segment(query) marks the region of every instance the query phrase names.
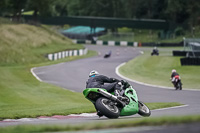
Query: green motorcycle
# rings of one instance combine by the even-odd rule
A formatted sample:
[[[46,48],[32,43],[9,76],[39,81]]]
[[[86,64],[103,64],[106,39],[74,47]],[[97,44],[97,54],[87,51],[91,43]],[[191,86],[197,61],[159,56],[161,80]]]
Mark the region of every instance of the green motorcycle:
[[[86,88],[83,92],[84,96],[93,103],[98,111],[100,111],[101,114],[109,118],[117,118],[120,116],[127,116],[137,114],[137,113],[142,116],[147,117],[151,115],[151,111],[150,110],[145,104],[140,101],[138,101],[138,98],[136,92],[133,88],[134,87],[130,86],[124,89],[123,89],[119,92],[122,97],[118,97],[114,95],[114,92],[109,93],[106,89],[96,88]]]

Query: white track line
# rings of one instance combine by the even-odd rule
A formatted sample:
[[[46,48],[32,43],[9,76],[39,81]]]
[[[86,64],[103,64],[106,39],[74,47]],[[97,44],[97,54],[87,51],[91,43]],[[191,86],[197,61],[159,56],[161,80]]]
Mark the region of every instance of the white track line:
[[[154,85],[141,82],[128,78],[124,76],[119,73],[119,68],[126,64],[126,62],[125,62],[121,64],[116,67],[115,71],[118,76],[129,81],[134,82],[138,84],[149,86],[154,87],[166,89],[175,89],[173,87],[169,87]],[[192,89],[184,88],[184,90],[193,91],[200,91],[200,90],[196,89]]]
[[[43,81],[34,73],[34,69],[37,69],[35,68],[31,68],[31,72],[34,77],[41,82]]]
[[[164,108],[152,110],[153,111],[160,111],[169,109],[173,109],[185,107],[190,106],[188,105],[179,105],[181,106],[176,106],[172,107]]]

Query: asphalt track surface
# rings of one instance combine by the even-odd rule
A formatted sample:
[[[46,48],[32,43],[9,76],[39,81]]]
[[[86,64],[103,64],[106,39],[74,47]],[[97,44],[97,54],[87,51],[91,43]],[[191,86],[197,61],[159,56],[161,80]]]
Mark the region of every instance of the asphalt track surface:
[[[33,71],[38,78],[43,82],[53,84],[69,90],[82,93],[85,88],[86,80],[87,82],[89,72],[92,70],[97,70],[101,74],[106,75],[110,77],[121,79],[123,79],[117,75],[115,71],[116,67],[125,62],[127,62],[132,59],[141,54],[141,53],[145,48],[124,47],[120,46],[108,46],[88,45],[84,45],[90,50],[98,51],[99,55],[94,57],[68,62],[61,63],[59,64],[41,67],[34,68]],[[129,82],[133,86],[136,91],[138,95],[139,100],[145,102],[178,102],[184,104],[184,106],[163,109],[153,110],[151,117],[166,116],[174,116],[193,115],[200,114],[200,91],[196,90],[184,90],[184,85],[182,91],[176,91],[173,89],[148,86],[140,84],[133,82]],[[106,117],[99,118],[94,114],[92,114],[87,117],[86,116],[82,117],[78,116],[73,117],[69,117],[69,119],[49,120],[38,120],[27,122],[28,121],[6,122],[0,122],[0,126],[15,125],[28,123],[33,124],[45,124],[49,123],[54,124],[52,123],[63,124],[77,124],[89,122],[88,123],[98,122],[109,121]],[[127,117],[120,117],[119,120],[132,119],[136,117],[141,117],[138,115],[134,115]],[[103,57],[108,51],[112,51],[111,57],[104,59]]]

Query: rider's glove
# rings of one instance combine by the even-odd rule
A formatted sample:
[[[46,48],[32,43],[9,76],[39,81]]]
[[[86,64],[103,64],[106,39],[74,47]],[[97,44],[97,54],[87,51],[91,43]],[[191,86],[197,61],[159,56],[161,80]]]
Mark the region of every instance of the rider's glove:
[[[115,82],[119,82],[119,80],[114,78],[111,79]]]

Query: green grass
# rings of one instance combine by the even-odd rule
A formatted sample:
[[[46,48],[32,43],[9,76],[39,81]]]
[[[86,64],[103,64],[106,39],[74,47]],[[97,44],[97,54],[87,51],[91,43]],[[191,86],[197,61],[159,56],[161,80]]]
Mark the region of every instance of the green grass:
[[[34,11],[26,11],[21,14],[23,15],[33,15]]]
[[[15,23],[10,20],[5,18],[0,17],[0,25],[3,24],[13,24]]]
[[[57,52],[62,50],[73,49],[79,49],[84,47],[81,45],[76,45],[72,43],[69,39],[56,33],[51,31],[44,27],[39,27],[23,24],[3,24],[1,25],[0,26],[0,54],[1,52],[0,61],[0,65],[27,64],[33,64],[47,61],[47,58],[44,58],[45,54],[50,53]]]
[[[199,78],[200,73],[199,69],[200,67],[198,66],[181,66],[180,61],[180,57],[175,57],[171,56],[172,51],[160,51],[160,56],[150,56],[150,51],[145,51],[144,54],[128,62],[118,70],[123,75],[127,77],[141,82],[163,86],[173,87],[170,81],[169,81],[171,74],[171,70],[175,68],[180,75],[183,83],[183,88],[189,88],[200,89]]]
[[[0,71],[1,75],[0,76],[0,119],[10,118],[35,117],[43,115],[47,115],[50,116],[55,114],[66,115],[73,113],[94,112],[95,110],[92,104],[87,100],[84,97],[81,93],[77,93],[58,87],[51,85],[46,83],[40,82],[31,74],[30,69],[33,66],[27,65],[17,65],[15,66],[1,66]],[[71,61],[76,59],[89,57],[94,55],[97,53],[89,51],[90,53],[87,55],[82,57],[76,56],[78,57],[72,57],[61,60],[63,61]],[[45,62],[47,63],[36,64],[40,66],[43,65],[50,65],[56,62]],[[62,61],[56,61],[58,63]]]
[[[42,115],[48,115],[61,114],[65,115],[73,113],[94,112],[93,106],[85,99],[81,93],[77,93],[58,87],[45,83],[40,82],[31,74],[30,69],[33,67],[53,64],[62,62],[71,61],[77,59],[85,58],[90,57],[96,55],[96,52],[90,51],[87,55],[83,56],[70,57],[55,61],[50,61],[44,56],[47,54],[70,49],[81,49],[84,47],[82,45],[74,44],[67,38],[59,34],[58,34],[43,26],[34,26],[23,24],[3,24],[7,21],[3,19],[0,28],[0,54],[1,52],[0,61],[0,119],[11,118],[36,117]]]
[[[87,131],[95,129],[100,129],[119,128],[131,127],[146,126],[156,126],[163,125],[167,126],[168,125],[172,125],[183,124],[200,122],[200,116],[198,115],[196,116],[182,116],[176,117],[172,116],[157,118],[158,117],[150,118],[152,117],[146,118],[139,118],[113,119],[115,120],[111,119],[106,121],[101,121],[90,123],[92,122],[90,122],[83,124],[72,125],[66,124],[40,125],[21,125],[9,127],[0,128],[0,130],[4,133],[10,133],[14,132],[18,133],[33,132],[53,132],[72,131]]]
[[[150,109],[151,110],[163,108],[167,108],[177,106],[179,106],[184,105],[176,102],[170,102],[168,103],[145,103]]]

